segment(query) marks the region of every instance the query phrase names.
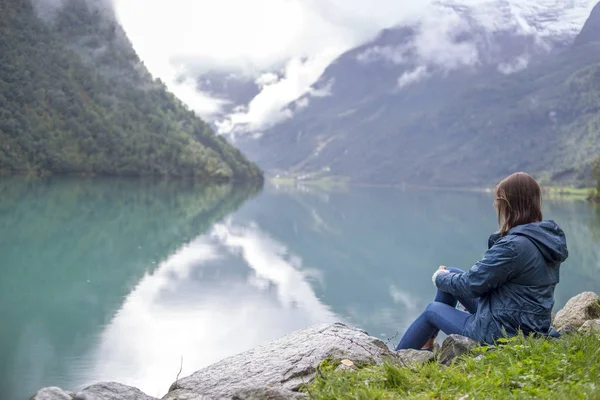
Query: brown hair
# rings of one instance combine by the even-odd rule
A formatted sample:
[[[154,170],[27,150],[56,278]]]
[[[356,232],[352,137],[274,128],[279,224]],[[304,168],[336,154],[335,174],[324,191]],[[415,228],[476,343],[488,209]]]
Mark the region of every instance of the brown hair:
[[[496,186],[494,204],[498,214],[498,222],[500,229],[502,235],[506,234],[509,230],[517,226],[542,221],[543,218],[541,209],[542,205],[541,188],[534,178],[524,172],[520,172],[509,176],[503,180]]]

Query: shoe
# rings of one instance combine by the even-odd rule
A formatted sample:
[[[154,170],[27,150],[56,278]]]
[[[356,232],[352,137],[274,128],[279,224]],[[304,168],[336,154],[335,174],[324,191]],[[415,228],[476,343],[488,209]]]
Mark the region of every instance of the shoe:
[[[435,347],[435,339],[433,338],[431,339],[429,339],[424,346],[423,346],[421,350],[424,351],[428,351],[433,352],[433,351]]]

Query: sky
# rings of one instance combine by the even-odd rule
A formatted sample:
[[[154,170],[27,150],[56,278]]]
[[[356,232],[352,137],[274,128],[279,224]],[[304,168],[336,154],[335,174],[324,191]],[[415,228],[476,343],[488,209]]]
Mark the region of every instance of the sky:
[[[382,29],[415,15],[423,8],[426,1],[358,0],[221,0],[217,1],[199,0],[123,0],[115,0],[117,14],[136,50],[153,75],[162,79],[174,93],[202,116],[209,118],[219,111],[223,102],[200,94],[196,91],[192,79],[199,71],[215,69],[232,71],[254,80],[268,78],[267,71],[279,72],[283,79],[261,85],[266,95],[259,97],[238,119],[246,121],[269,119],[268,114],[304,94],[332,61],[345,51],[371,38]]]
[[[431,19],[432,0],[168,0],[114,0],[116,12],[135,49],[152,74],[165,82],[171,91],[201,116],[217,123],[221,131],[226,132],[236,125],[245,124],[255,131],[289,117],[283,107],[307,93],[329,64],[344,52],[371,39],[383,29],[402,23],[420,21],[429,17],[428,31],[422,42],[427,45],[431,57],[443,56],[444,49],[448,49],[448,35],[458,22],[451,19],[443,22]],[[195,80],[201,72],[211,70],[228,72],[258,82],[261,92],[251,102],[224,118],[220,113],[227,100],[213,98],[197,91]],[[513,9],[515,23],[526,32],[529,28],[522,21],[520,14],[561,9],[568,10],[556,16],[563,26],[556,29],[579,28],[583,17],[597,0],[502,0],[501,3]],[[499,0],[447,0],[481,8],[492,26],[504,23],[493,17]],[[426,71],[422,68],[399,78],[399,86],[427,76]],[[473,61],[473,54],[467,54],[468,61]]]

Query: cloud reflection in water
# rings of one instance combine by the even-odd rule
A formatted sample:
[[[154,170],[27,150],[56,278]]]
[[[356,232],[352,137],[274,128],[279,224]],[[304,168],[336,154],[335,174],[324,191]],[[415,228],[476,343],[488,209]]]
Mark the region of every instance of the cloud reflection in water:
[[[95,380],[115,380],[138,387],[150,395],[159,396],[165,393],[177,374],[183,356],[182,377],[224,358],[278,338],[286,333],[315,324],[340,320],[317,297],[307,278],[320,279],[319,272],[304,268],[299,258],[289,254],[285,247],[264,234],[253,224],[243,227],[228,222],[215,226],[210,234],[197,239],[166,260],[154,274],[145,276],[126,299],[122,307],[102,333],[97,348],[91,356],[95,367],[89,374]]]

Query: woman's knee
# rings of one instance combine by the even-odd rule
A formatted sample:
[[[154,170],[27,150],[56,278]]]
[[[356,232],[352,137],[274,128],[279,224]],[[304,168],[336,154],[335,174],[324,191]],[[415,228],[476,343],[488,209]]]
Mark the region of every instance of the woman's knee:
[[[434,306],[432,305],[436,302],[432,302],[430,303],[425,307],[424,312],[425,313],[432,311]]]
[[[455,309],[455,308],[444,303],[437,302],[433,302],[428,304],[423,313],[423,318],[434,327],[441,330],[447,334],[462,334],[467,320],[470,314]]]
[[[454,308],[442,302],[439,302],[435,301],[428,304],[423,312],[428,314],[433,313],[439,315],[443,314],[443,313],[449,309],[450,309]]]

